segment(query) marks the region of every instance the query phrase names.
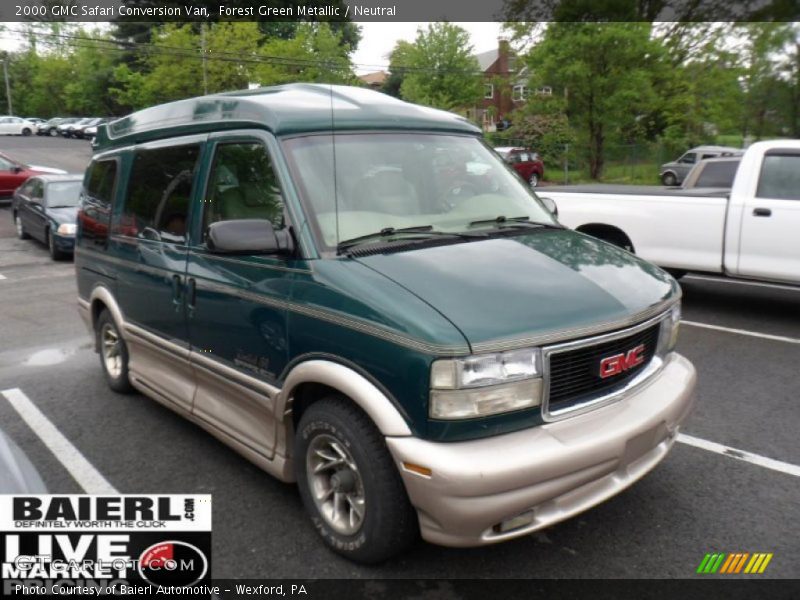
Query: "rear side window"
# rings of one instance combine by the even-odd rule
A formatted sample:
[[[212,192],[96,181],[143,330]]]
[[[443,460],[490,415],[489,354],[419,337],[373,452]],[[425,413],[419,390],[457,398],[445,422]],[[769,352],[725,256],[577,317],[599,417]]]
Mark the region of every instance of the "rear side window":
[[[131,171],[126,202],[117,227],[117,233],[149,240],[183,244],[186,240],[187,223],[195,173],[201,146],[195,144],[162,148],[136,150]]]
[[[709,163],[704,168],[697,180],[695,187],[716,187],[725,188],[732,187],[734,177],[740,161],[726,161]]]
[[[87,201],[88,200],[104,208],[108,208],[112,205],[113,193],[115,188],[117,171],[117,160],[104,160],[93,163],[90,170],[86,190]]]
[[[79,239],[79,245],[94,247],[104,247],[107,243],[110,218],[116,187],[118,168],[118,161],[114,159],[97,160],[90,165],[88,175],[86,179],[84,195],[81,209],[78,216],[81,233]]]
[[[763,161],[756,195],[760,198],[800,200],[800,154],[767,154]]]

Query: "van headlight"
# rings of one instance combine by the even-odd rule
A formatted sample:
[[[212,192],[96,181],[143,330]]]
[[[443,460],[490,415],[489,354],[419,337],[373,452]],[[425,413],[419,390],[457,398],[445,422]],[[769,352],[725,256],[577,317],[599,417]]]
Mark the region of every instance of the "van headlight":
[[[671,307],[666,318],[661,323],[661,328],[659,338],[657,354],[662,357],[673,350],[677,343],[678,334],[681,317],[681,305],[679,301]]]
[[[540,406],[542,391],[542,359],[540,348],[528,348],[499,353],[487,354],[455,359],[442,359],[434,361],[431,368],[429,415],[435,419],[467,419]]]
[[[76,224],[60,224],[57,230],[57,234],[66,236],[70,235],[74,235],[76,232]]]

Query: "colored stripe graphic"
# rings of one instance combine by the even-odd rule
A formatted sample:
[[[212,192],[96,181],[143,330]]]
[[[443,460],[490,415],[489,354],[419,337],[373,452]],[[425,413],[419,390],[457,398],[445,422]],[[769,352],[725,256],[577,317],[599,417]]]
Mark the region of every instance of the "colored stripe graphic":
[[[740,552],[738,553],[706,553],[700,564],[697,568],[696,573],[701,574],[737,574],[741,573],[748,574],[759,574],[764,572],[768,564],[773,557],[773,553],[752,553]]]

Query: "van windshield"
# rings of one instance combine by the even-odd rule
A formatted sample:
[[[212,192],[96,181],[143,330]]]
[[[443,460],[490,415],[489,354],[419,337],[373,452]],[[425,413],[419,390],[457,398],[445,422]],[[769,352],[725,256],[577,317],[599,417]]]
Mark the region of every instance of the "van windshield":
[[[339,243],[384,230],[429,227],[432,232],[456,233],[489,229],[496,218],[523,219],[539,223],[556,224],[552,216],[524,182],[476,137],[411,133],[375,133],[371,134],[337,134],[334,141],[328,134],[285,139],[284,146],[295,179],[298,183],[312,227],[325,250],[336,248]]]

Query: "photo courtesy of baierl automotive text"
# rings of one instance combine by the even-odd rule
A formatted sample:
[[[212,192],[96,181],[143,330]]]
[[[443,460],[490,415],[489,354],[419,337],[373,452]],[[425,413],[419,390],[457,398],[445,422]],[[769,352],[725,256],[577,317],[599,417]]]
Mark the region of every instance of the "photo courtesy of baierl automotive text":
[[[800,598],[800,440],[800,235],[800,9],[772,0],[759,5],[620,0],[613,7],[544,0],[462,6],[290,0],[228,3],[128,0],[57,3],[24,0],[1,8],[0,189],[0,591],[3,596],[115,596],[375,598],[482,598],[488,595],[594,598],[601,588],[614,598]]]

